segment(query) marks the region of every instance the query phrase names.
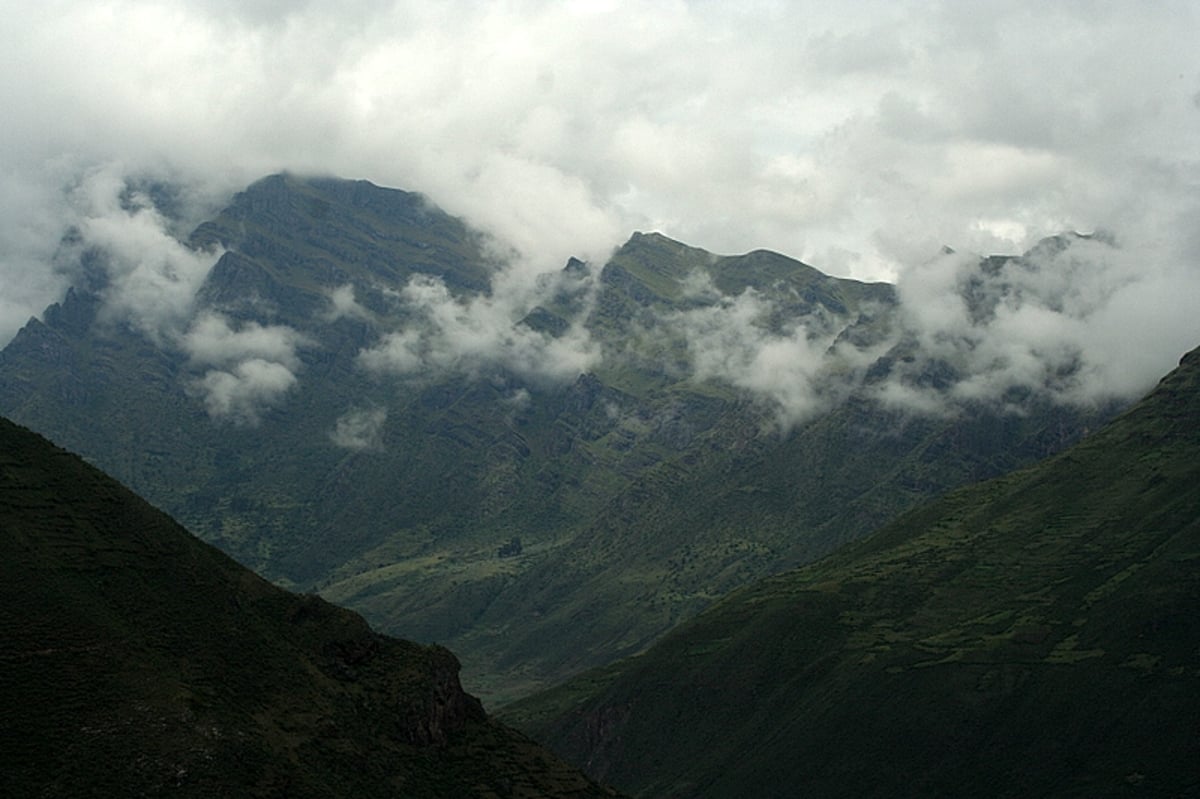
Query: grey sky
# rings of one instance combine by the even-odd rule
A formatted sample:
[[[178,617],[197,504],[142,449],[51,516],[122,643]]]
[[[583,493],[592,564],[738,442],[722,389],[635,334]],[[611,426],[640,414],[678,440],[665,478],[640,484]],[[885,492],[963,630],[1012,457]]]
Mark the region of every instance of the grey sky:
[[[1109,272],[1146,277],[1137,302],[1110,312],[1107,323],[1150,339],[1155,370],[1200,340],[1200,325],[1176,306],[1200,308],[1200,5],[1193,2],[860,2],[852,4],[793,2],[381,2],[371,1],[0,2],[0,105],[0,344],[62,292],[69,278],[51,258],[69,223],[187,261],[144,227],[119,230],[106,224],[117,212],[98,191],[123,174],[166,176],[192,185],[197,215],[258,176],[283,169],[334,174],[422,192],[517,249],[528,272],[557,268],[571,255],[600,260],[634,230],[653,230],[723,254],[763,247],[793,255],[835,275],[904,281],[946,244],[968,252],[1017,252],[1061,230],[1111,230],[1135,266]],[[1172,302],[1169,327],[1156,309]]]

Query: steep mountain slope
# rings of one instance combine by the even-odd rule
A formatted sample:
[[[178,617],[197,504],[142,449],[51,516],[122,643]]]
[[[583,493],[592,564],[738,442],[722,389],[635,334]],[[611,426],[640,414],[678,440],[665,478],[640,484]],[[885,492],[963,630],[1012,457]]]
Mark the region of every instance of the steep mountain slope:
[[[1200,524],[1200,350],[1195,350],[1141,403],[1080,444],[1035,466],[949,495],[903,516],[873,536],[806,568],[740,590],[663,639],[649,651],[506,709],[507,718],[594,773],[637,795],[691,797],[752,796],[1200,796]]]
[[[24,429],[0,418],[0,712],[1,792],[7,796],[131,796],[167,793],[183,796],[611,796],[513,731],[488,719],[479,702],[459,687],[457,661],[449,651],[376,635],[360,617],[313,596],[293,596],[255,576],[95,469]]]
[[[864,534],[912,503],[957,485],[997,474],[1063,447],[1112,410],[1071,408],[1028,397],[1014,414],[984,403],[923,415],[880,404],[877,388],[894,379],[941,385],[953,377],[953,365],[918,358],[919,345],[899,335],[894,287],[837,279],[773,252],[720,257],[655,234],[636,234],[600,268],[572,260],[560,272],[541,275],[535,291],[509,292],[487,241],[418,196],[365,183],[278,175],[257,182],[191,235],[191,246],[215,259],[185,316],[166,326],[118,313],[122,275],[111,252],[84,248],[77,255],[86,280],[0,351],[0,411],[96,463],[246,565],[285,586],[314,591],[363,613],[384,632],[454,647],[474,690],[499,701],[639,649],[732,588],[812,559]],[[807,355],[822,364],[811,373],[789,374]],[[758,362],[765,341],[776,362]]]

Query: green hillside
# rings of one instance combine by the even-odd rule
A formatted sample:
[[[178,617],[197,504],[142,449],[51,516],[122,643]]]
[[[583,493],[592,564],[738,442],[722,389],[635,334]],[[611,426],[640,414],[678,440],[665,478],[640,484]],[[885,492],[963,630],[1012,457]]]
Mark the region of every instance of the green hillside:
[[[954,492],[901,517],[873,536],[799,571],[771,578],[733,594],[642,654],[505,709],[505,718],[604,780],[641,797],[1200,796],[1200,387],[1200,350],[1195,350],[1141,403],[1075,447],[1021,472]]]
[[[520,735],[487,718],[479,702],[460,689],[457,661],[449,651],[376,635],[360,617],[313,596],[290,595],[249,572],[95,469],[22,428],[0,418],[0,779],[0,794],[16,797],[175,795],[200,797],[459,796],[611,796]]]
[[[477,327],[494,309],[498,265],[482,237],[416,194],[350,181],[278,175],[254,183],[190,236],[192,246],[221,252],[197,296],[190,327],[155,337],[112,316],[103,250],[77,253],[83,281],[0,351],[0,412],[97,464],[208,541],[274,582],[353,608],[386,634],[450,646],[464,661],[464,681],[489,702],[501,702],[636,651],[737,586],[821,557],[931,495],[1029,463],[1074,441],[1113,409],[1064,407],[1031,398],[1014,414],[982,403],[945,414],[913,414],[879,405],[871,390],[903,367],[919,380],[944,380],[952,366],[935,363],[925,375],[913,343],[897,335],[894,287],[835,278],[773,252],[718,256],[653,233],[635,234],[602,265],[572,261],[544,276],[542,291],[488,328]],[[777,405],[725,376],[698,372],[693,364],[727,345],[735,362],[757,336],[828,354],[813,380],[812,411],[782,424]],[[213,387],[246,386],[262,371],[293,381],[266,402],[214,415]],[[553,353],[584,343],[601,355],[578,373],[538,373]],[[402,374],[370,369],[363,356],[397,340],[412,345],[400,354],[419,363]],[[463,341],[478,348],[508,342],[521,357],[474,357]],[[732,341],[723,326],[735,314],[743,324]],[[457,327],[439,339],[437,319]]]

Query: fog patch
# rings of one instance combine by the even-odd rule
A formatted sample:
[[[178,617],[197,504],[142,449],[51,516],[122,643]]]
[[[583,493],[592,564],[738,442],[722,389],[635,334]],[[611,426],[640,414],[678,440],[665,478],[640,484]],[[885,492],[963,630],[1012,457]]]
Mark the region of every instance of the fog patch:
[[[939,403],[986,402],[1006,404],[1009,398],[1035,396],[1057,403],[1085,407],[1136,397],[1173,366],[1173,360],[1200,340],[1200,324],[1194,312],[1200,297],[1200,281],[1191,270],[1169,264],[1170,254],[1149,245],[1125,250],[1111,236],[1070,234],[1045,240],[1023,256],[987,258],[946,251],[903,272],[897,285],[902,333],[916,344],[911,358],[897,362],[892,378],[905,384],[903,388],[887,385],[877,389],[885,403],[926,410]]]
[[[222,253],[218,251],[197,251],[189,248],[169,233],[170,225],[146,193],[132,190],[118,167],[94,170],[82,179],[70,196],[79,216],[74,226],[75,245],[79,250],[95,250],[100,256],[94,261],[103,268],[101,322],[124,323],[139,331],[160,346],[178,334],[193,313],[197,291]]]
[[[826,406],[827,386],[824,373],[828,364],[826,355],[835,338],[832,334],[820,332],[810,319],[789,319],[782,330],[773,333],[767,322],[777,309],[752,288],[735,297],[725,297],[713,305],[680,313],[671,322],[684,335],[691,361],[693,378],[700,381],[712,380],[726,383],[764,399],[775,407],[780,425],[786,429],[811,417]]]
[[[192,383],[193,389],[199,392],[211,417],[251,426],[258,424],[263,411],[280,404],[285,396],[298,382],[297,374],[301,365],[297,349],[312,344],[304,335],[289,327],[281,325],[265,326],[251,321],[234,328],[226,317],[214,312],[205,312],[198,317],[179,341],[194,367],[209,367],[203,376]]]
[[[348,411],[337,420],[334,428],[330,433],[330,438],[335,446],[354,451],[383,451],[382,429],[388,415],[387,408],[375,407],[367,409],[353,409]]]
[[[475,376],[498,366],[528,380],[541,383],[564,383],[589,370],[600,358],[600,349],[583,325],[591,289],[590,279],[576,278],[560,273],[545,273],[531,279],[527,270],[511,269],[497,275],[490,294],[461,299],[454,296],[439,278],[415,275],[395,297],[407,322],[401,329],[384,334],[376,345],[365,349],[358,356],[359,364],[373,373],[409,377],[421,377],[457,373]],[[577,300],[565,321],[565,329],[554,333],[538,330],[521,321],[540,301]]]

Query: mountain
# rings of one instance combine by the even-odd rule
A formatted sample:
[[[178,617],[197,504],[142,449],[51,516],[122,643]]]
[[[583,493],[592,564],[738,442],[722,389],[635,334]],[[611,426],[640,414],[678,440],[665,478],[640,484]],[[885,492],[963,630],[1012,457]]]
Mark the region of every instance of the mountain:
[[[1193,350],[1144,400],[1078,445],[1026,469],[957,491],[903,515],[872,536],[805,568],[756,583],[731,595],[664,638],[646,652],[506,708],[505,717],[597,776],[637,796],[673,797],[776,796],[1200,796],[1200,570],[1200,350]]]
[[[83,461],[4,419],[0,419],[0,656],[0,750],[5,754],[0,789],[7,796],[406,796],[612,796],[523,737],[487,717],[478,700],[462,692],[457,661],[449,651],[378,635],[358,616],[313,596],[291,595],[249,572]]]
[[[247,566],[285,587],[314,592],[360,612],[385,633],[451,646],[463,658],[465,680],[489,701],[503,701],[642,648],[735,587],[823,556],[931,495],[1029,463],[1074,441],[1114,411],[1112,406],[1065,405],[1024,389],[1006,405],[951,396],[968,371],[907,332],[894,287],[835,278],[773,252],[720,257],[654,233],[636,233],[601,266],[573,260],[526,283],[514,277],[495,244],[415,194],[353,181],[278,175],[254,183],[188,237],[184,264],[212,260],[193,294],[183,291],[176,262],[155,273],[155,253],[123,254],[72,236],[61,255],[81,277],[63,300],[27,324],[0,354],[0,412],[89,459]],[[961,291],[973,314],[986,318],[1021,259],[989,258]],[[918,412],[882,398],[895,386],[935,406]],[[188,304],[146,300],[188,294]],[[133,204],[136,222],[154,209]]]

